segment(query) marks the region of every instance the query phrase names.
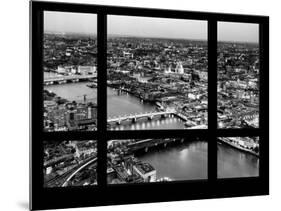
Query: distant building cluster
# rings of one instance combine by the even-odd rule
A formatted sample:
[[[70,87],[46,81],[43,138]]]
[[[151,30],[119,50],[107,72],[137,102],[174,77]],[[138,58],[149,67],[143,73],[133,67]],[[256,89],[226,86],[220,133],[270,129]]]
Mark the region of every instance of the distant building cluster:
[[[77,74],[84,75],[88,75],[93,74],[97,72],[96,66],[85,66],[79,65],[77,66],[58,66],[56,70],[53,70],[57,73],[63,75]]]
[[[54,34],[44,33],[44,58],[43,65],[44,71],[65,72],[77,71],[77,73],[82,73],[84,68],[80,66],[89,66],[85,69],[88,70],[94,71],[94,67],[96,67],[97,61],[96,62],[97,52],[97,40],[89,36],[84,35],[76,35],[78,36],[72,35]]]
[[[130,93],[146,101],[157,103],[164,109],[174,109],[184,118],[187,128],[198,127],[207,128],[207,42],[202,41],[182,40],[157,39],[149,38],[121,38],[115,37],[108,40],[108,85]]]
[[[86,101],[78,103],[74,101],[70,102],[61,98],[56,96],[55,94],[45,90],[44,93],[44,129],[47,131],[60,131],[83,130],[96,130],[97,124],[97,105],[91,102]]]
[[[48,85],[68,83],[74,83],[82,81],[93,83],[86,85],[91,88],[96,88],[96,77],[97,73],[96,64],[96,53],[97,44],[95,39],[80,35],[79,36],[69,35],[45,34],[44,37],[44,85]],[[44,127],[45,131],[61,131],[84,130],[96,130],[97,116],[97,102],[89,101],[86,94],[78,97],[83,97],[83,100],[77,102],[75,101],[71,102],[48,90],[46,86],[43,94],[44,100]]]
[[[156,170],[148,163],[144,163],[140,161],[131,154],[127,146],[130,143],[134,142],[136,140],[120,140],[114,141],[108,144],[108,161],[107,178],[108,184],[129,183],[153,182],[157,181],[156,180]]]
[[[218,123],[220,128],[255,128],[259,127],[259,54],[259,49],[257,44],[229,43],[219,43],[218,48],[219,55],[218,56]]]

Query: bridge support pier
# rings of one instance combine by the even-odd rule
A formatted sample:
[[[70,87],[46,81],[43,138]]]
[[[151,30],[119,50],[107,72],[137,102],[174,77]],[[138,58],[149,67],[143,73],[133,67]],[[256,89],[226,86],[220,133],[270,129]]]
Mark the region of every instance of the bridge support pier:
[[[145,152],[148,152],[148,147],[146,147],[145,150]]]

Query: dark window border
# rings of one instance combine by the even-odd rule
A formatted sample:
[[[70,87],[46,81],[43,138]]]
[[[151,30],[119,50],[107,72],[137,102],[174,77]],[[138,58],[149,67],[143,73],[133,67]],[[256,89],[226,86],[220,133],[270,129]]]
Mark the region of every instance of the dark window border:
[[[184,11],[138,8],[94,5],[30,1],[30,46],[31,82],[30,86],[31,104],[30,109],[31,113],[30,122],[30,168],[30,209],[42,209],[94,206],[154,202],[199,199],[242,196],[261,195],[269,194],[269,17],[261,16],[230,14]],[[107,24],[106,19],[107,15],[125,15],[172,18],[206,20],[208,21],[208,129],[200,130],[185,130],[107,131],[106,124],[106,103],[107,99],[106,92],[106,70],[106,49],[107,45],[106,28]],[[42,96],[43,84],[42,57],[43,37],[43,11],[57,11],[91,13],[96,13],[98,17],[98,107],[98,130],[91,132],[44,132],[42,116],[43,112],[43,100]],[[208,180],[182,181],[167,183],[153,183],[144,184],[107,186],[106,181],[107,140],[113,139],[136,138],[179,137],[205,137],[208,142]],[[217,44],[217,21],[255,23],[259,24],[260,62],[260,103],[259,128],[253,129],[217,129],[217,70],[216,66]],[[98,140],[98,185],[89,187],[49,188],[43,188],[43,140],[60,141],[69,139],[74,140]],[[222,136],[260,136],[260,177],[225,179],[217,179],[217,145],[216,138]]]

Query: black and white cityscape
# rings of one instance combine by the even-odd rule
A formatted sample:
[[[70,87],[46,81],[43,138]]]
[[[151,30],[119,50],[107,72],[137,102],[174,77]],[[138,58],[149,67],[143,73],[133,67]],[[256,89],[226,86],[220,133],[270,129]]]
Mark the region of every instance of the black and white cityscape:
[[[107,130],[135,130],[208,129],[208,62],[207,21],[108,15],[107,20],[107,70],[98,70],[107,72]],[[91,14],[56,12],[44,12],[44,30],[43,55],[44,89],[43,93],[44,105],[44,130],[48,132],[61,131],[97,131],[97,15]],[[187,137],[175,138],[164,138],[155,139],[139,139],[109,140],[107,147],[107,184],[178,181],[207,179],[208,165],[208,140]],[[218,94],[218,128],[259,128],[259,57],[258,24],[218,22],[218,82],[217,86]],[[84,186],[97,184],[97,145],[96,141],[73,141],[68,140],[58,142],[44,141],[44,187]],[[259,176],[259,137],[221,137],[216,140],[218,148],[218,178]]]
[[[255,177],[259,176],[259,154],[260,156],[259,149],[260,151],[259,144],[259,137],[219,137],[217,140],[217,160],[218,170],[217,174],[218,178],[232,178],[251,177]]]
[[[64,12],[44,12],[44,47],[43,52],[44,58],[43,62],[44,80],[44,91],[43,95],[44,103],[44,131],[73,131],[82,130],[94,131],[97,127],[97,41],[96,37],[97,29],[97,19],[95,14],[66,13]]]
[[[205,140],[197,138],[163,138],[161,139],[138,139],[112,140],[108,141],[107,150],[108,165],[107,172],[107,180],[108,184],[138,183],[149,182],[166,182],[175,181],[194,180],[207,179],[207,171],[208,167],[207,154],[207,143]]]
[[[218,22],[218,59],[217,57],[218,72],[218,128],[259,128],[259,51],[258,36],[259,38],[258,24],[234,23]],[[234,33],[230,41],[227,35],[231,33]]]
[[[208,63],[207,56],[207,21],[188,20],[123,16],[117,16],[109,15],[108,19],[107,68],[107,113],[108,117],[107,121],[109,130],[133,130],[156,129],[202,129],[207,128],[208,95],[207,90],[207,67]]]
[[[97,142],[93,140],[88,140],[86,141],[63,141],[59,142],[49,141],[44,141],[44,162],[43,166],[44,176],[44,187],[52,188],[53,187],[85,186],[90,185],[97,185]]]
[[[218,55],[217,59],[218,73],[218,82],[217,86],[218,96],[218,105],[217,109],[218,123],[218,128],[259,128],[259,36],[259,24],[223,22],[218,22]],[[218,178],[251,177],[259,176],[259,137],[220,137],[217,141],[218,148],[217,152],[218,164]]]

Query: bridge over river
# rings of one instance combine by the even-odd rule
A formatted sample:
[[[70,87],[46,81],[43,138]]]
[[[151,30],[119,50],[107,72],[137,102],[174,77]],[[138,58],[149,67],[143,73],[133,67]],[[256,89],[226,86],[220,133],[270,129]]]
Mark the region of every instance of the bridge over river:
[[[97,75],[95,72],[94,74],[88,75],[76,75],[58,76],[48,77],[44,78],[44,85],[60,84],[74,82],[84,81],[88,81],[91,80],[96,79]]]
[[[146,139],[137,141],[133,143],[128,144],[128,150],[132,152],[144,149],[145,152],[147,152],[149,148],[154,147],[160,147],[158,146],[166,147],[170,143],[183,143],[184,141],[184,139],[182,138],[168,138],[164,139]]]
[[[157,111],[142,113],[130,114],[121,116],[109,117],[107,121],[107,123],[116,123],[120,125],[122,121],[132,120],[130,121],[135,122],[139,119],[146,118],[150,120],[151,120],[156,117],[166,117],[171,115],[176,116],[181,119],[185,121],[188,119],[183,115],[179,113],[177,113],[175,109],[168,109],[164,111]]]

